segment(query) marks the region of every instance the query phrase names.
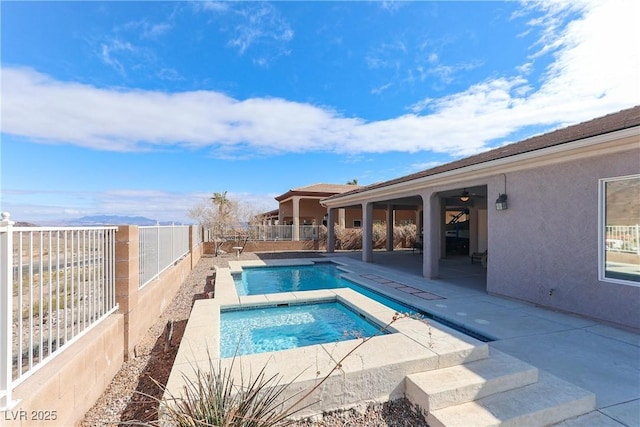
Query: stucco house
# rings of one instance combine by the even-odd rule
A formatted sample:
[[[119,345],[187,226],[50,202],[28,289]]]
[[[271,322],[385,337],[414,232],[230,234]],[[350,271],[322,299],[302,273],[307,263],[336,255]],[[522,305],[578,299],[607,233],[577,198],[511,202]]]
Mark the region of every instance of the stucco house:
[[[304,226],[326,225],[326,208],[320,204],[321,200],[328,197],[341,194],[362,188],[361,186],[349,184],[333,184],[320,183],[291,189],[275,198],[279,204],[278,209],[268,213],[269,223],[283,225],[293,225],[293,241],[300,240],[300,232],[304,233]],[[335,224],[347,228],[360,227],[362,223],[362,211],[358,209],[347,208],[337,210],[335,217]],[[416,211],[413,207],[411,211],[398,211],[391,221],[396,224],[417,223]],[[373,216],[373,221],[387,221],[384,212],[378,212]]]
[[[422,270],[425,278],[438,278],[440,260],[445,257],[487,251],[486,291],[491,294],[521,300],[560,311],[578,314],[640,331],[640,105],[618,112],[531,138],[410,175],[336,194],[321,200],[328,212],[328,252],[333,250],[335,239],[333,225],[340,209],[359,210],[363,229],[363,262],[373,262],[375,255],[371,246],[372,224],[379,211],[391,219],[396,209],[419,211],[418,224],[423,233],[424,247]],[[467,247],[451,251],[453,229],[448,225],[456,211],[468,214]]]

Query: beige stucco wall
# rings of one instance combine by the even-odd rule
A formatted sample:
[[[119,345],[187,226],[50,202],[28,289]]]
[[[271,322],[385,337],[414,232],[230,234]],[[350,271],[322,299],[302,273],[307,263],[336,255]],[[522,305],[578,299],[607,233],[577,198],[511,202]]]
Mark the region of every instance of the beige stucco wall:
[[[299,213],[300,225],[304,225],[306,220],[306,225],[312,225],[315,220],[315,225],[320,225],[326,212],[326,208],[322,207],[319,202],[320,198],[301,198],[299,201]],[[289,199],[279,204],[279,211],[280,225],[293,223],[293,200]]]
[[[178,263],[161,274],[159,278],[151,282],[140,290],[138,294],[138,302],[135,308],[130,312],[129,337],[130,348],[136,344],[141,336],[155,323],[169,303],[172,301],[184,280],[185,280],[191,270],[191,260],[189,254]],[[204,292],[204,282],[202,288]]]
[[[362,208],[345,209],[345,224],[346,228],[352,228],[354,219],[362,222],[363,217]],[[398,210],[395,213],[395,224],[397,225],[406,220],[416,223],[416,211]],[[373,214],[373,222],[382,222],[386,223],[386,210],[380,209],[374,209]]]
[[[73,426],[79,421],[101,395],[120,368],[124,360],[124,316],[120,314],[113,314],[75,342],[14,389],[13,399],[18,401],[17,405],[5,412],[0,420],[1,426]]]
[[[507,174],[509,208],[505,211],[488,210],[489,246],[490,250],[487,277],[487,292],[520,299],[563,311],[576,313],[640,330],[640,287],[598,281],[598,179],[628,175],[640,172],[640,149],[614,154],[566,162]],[[489,183],[489,194],[498,194],[503,187],[502,176]]]
[[[315,220],[315,225],[320,225],[326,212],[326,208],[321,206],[318,199],[300,199],[300,224],[302,225],[306,221],[307,225],[313,225]]]
[[[320,204],[320,199],[314,198],[301,198],[299,202],[299,224],[304,225],[306,220],[306,225],[321,225],[325,215],[328,210]],[[293,200],[289,199],[279,204],[279,212],[280,224],[293,224]],[[358,206],[345,209],[345,228],[352,228],[355,220],[362,222],[362,207]],[[416,211],[404,210],[397,210],[395,213],[395,221],[396,225],[406,221],[416,222]],[[386,222],[386,210],[382,209],[375,209],[373,215],[374,222]],[[336,214],[336,223],[338,224],[339,219]]]

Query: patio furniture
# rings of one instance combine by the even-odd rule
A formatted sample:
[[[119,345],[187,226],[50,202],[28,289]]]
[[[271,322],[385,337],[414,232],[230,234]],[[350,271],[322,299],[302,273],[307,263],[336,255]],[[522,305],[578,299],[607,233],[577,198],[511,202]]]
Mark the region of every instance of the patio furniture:
[[[244,240],[242,246],[234,246],[232,249],[236,251],[236,256],[239,257],[242,252],[243,252],[248,240],[250,240],[249,239],[248,235]]]
[[[486,264],[488,256],[488,250],[483,251],[485,252],[477,252],[473,253],[470,255],[472,264],[476,261],[480,261],[484,267]]]
[[[423,242],[421,238],[420,239],[420,240],[415,241],[412,246],[412,253],[414,253],[417,248],[421,254],[423,251]]]

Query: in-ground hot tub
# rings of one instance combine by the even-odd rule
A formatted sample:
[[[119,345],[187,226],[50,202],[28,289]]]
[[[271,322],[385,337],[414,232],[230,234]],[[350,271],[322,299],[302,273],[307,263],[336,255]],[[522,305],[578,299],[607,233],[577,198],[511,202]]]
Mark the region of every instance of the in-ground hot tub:
[[[342,303],[334,302],[295,304],[281,304],[259,308],[223,310],[220,317],[220,354],[221,358],[284,350],[318,344],[342,341],[359,337],[369,337],[379,333],[387,333],[379,326]]]
[[[447,327],[412,318],[403,318],[393,323],[388,329],[388,334],[373,337],[361,346],[363,340],[355,338],[347,340],[233,357],[221,358],[220,342],[224,333],[220,327],[221,312],[228,309],[252,308],[288,304],[338,302],[347,306],[361,316],[379,325],[387,325],[396,314],[395,310],[352,289],[345,288],[287,292],[246,296],[238,295],[230,269],[218,269],[216,276],[216,297],[195,302],[166,387],[165,398],[181,396],[186,382],[194,378],[196,370],[209,371],[212,366],[228,371],[238,380],[251,373],[255,374],[263,369],[266,377],[278,377],[282,385],[291,382],[282,397],[286,398],[312,391],[303,402],[310,405],[295,415],[301,417],[364,404],[373,401],[385,401],[400,398],[404,395],[404,380],[408,374],[457,365],[463,360],[467,362],[488,357],[488,345]],[[270,264],[253,261],[246,265],[284,265],[282,261]],[[315,386],[326,377],[320,388]]]

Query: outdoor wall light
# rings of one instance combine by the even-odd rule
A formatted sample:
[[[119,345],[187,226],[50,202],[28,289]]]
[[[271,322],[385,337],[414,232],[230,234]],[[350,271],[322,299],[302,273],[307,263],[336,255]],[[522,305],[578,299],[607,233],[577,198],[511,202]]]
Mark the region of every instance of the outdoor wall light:
[[[507,195],[505,194],[500,194],[495,203],[496,207],[496,210],[500,211],[501,210],[507,210],[508,206],[507,201]]]
[[[501,210],[507,210],[508,208],[507,200],[506,187],[506,174],[503,173],[504,181],[504,193],[499,193],[499,197],[497,198],[495,203],[496,209],[496,210],[500,211]]]

